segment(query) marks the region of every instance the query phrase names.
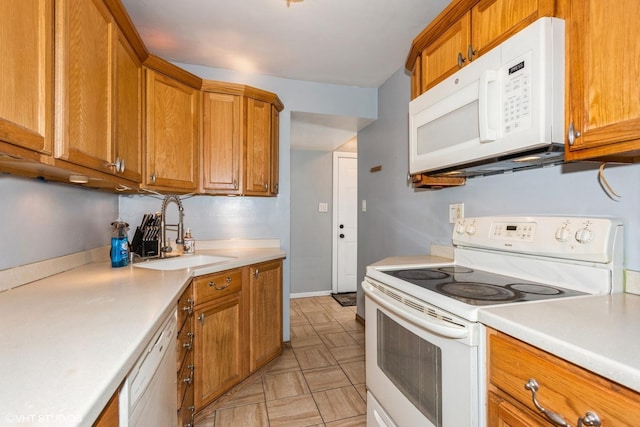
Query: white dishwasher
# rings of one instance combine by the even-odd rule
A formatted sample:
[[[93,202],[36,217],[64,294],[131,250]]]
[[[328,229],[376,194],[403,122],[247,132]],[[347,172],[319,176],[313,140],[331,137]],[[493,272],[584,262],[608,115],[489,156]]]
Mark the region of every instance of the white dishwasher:
[[[120,427],[160,427],[169,426],[173,427],[177,425],[176,344],[176,315],[175,311],[163,322],[163,325],[155,334],[125,380],[120,396],[119,404],[120,410]]]

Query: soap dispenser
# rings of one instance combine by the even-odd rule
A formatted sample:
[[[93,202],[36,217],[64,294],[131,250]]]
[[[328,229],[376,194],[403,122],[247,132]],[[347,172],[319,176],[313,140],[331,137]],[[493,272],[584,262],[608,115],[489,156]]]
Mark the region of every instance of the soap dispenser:
[[[111,223],[112,228],[111,247],[111,264],[113,268],[128,266],[129,261],[129,244],[127,234],[129,225],[119,218],[117,220]]]
[[[192,236],[191,230],[189,227],[186,232],[183,241],[184,239],[183,248],[183,254],[187,255],[188,254],[194,254],[195,252],[195,240]]]

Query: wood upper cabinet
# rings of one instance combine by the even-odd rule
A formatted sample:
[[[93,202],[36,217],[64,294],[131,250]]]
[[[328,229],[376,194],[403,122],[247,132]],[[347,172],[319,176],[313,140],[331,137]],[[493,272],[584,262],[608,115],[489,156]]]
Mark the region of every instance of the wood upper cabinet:
[[[555,10],[555,0],[481,0],[471,9],[471,46],[467,50],[467,59],[471,60],[475,57],[483,54],[541,17],[548,16],[554,16]]]
[[[243,85],[210,81],[203,81],[203,116],[202,177],[201,192],[207,194],[220,194],[262,196],[276,196],[279,190],[279,111],[283,110],[283,105],[275,94]]]
[[[271,195],[271,151],[272,147],[271,140],[271,106],[269,103],[249,98],[247,102],[246,140],[245,193],[248,195]]]
[[[489,330],[487,339],[488,345],[488,376],[489,384],[488,427],[503,426],[520,427],[555,426],[536,409],[532,399],[532,392],[524,387],[530,379],[535,379],[538,385],[536,399],[542,407],[559,415],[571,426],[579,425],[578,420],[589,412],[597,414],[604,427],[637,425],[638,414],[640,414],[640,394],[539,349],[499,332]]]
[[[202,151],[203,165],[203,174],[202,183],[203,191],[210,194],[241,194],[244,182],[241,172],[243,164],[242,157],[243,152],[242,141],[243,132],[242,125],[242,96],[223,93],[203,92],[203,147]]]
[[[470,44],[470,19],[471,13],[467,12],[457,21],[451,24],[444,33],[422,50],[421,55],[421,61],[422,79],[420,88],[418,92],[421,94],[456,71],[463,66],[466,60],[466,52],[467,48]]]
[[[49,154],[53,153],[53,77],[54,7],[53,0],[1,0],[0,5],[0,91],[0,151],[18,155],[12,147],[21,147],[37,153]],[[6,146],[2,142],[12,144]]]
[[[116,30],[113,18],[104,4],[98,0],[77,1],[69,0],[56,0],[56,82],[58,86],[56,104],[56,157],[74,164],[105,172],[111,172],[112,159],[114,63]]]
[[[583,1],[571,0],[570,16],[568,22],[568,39],[566,65],[570,77],[567,81],[568,93],[567,131],[571,127],[581,135],[567,142],[565,156],[568,161],[593,158],[605,160],[640,161],[640,92],[637,87],[640,64],[640,37],[637,30],[637,18],[640,14],[640,2],[633,0],[617,1],[614,7],[606,2],[587,0]]]
[[[56,129],[55,156],[62,161],[104,173],[121,177],[138,184],[141,178],[142,110],[142,64],[128,41],[120,31],[109,9],[101,0],[72,1],[68,0],[57,0],[56,5],[56,83],[59,88],[56,93]]]
[[[192,192],[197,190],[199,133],[200,95],[198,90],[164,74],[147,68],[146,76],[146,170],[144,182],[145,186],[152,189],[179,192]]]
[[[555,15],[555,0],[458,0],[452,2],[440,15],[415,38],[405,67],[412,72],[412,98],[415,98],[476,58],[499,44],[499,43],[541,17]]]
[[[249,296],[250,364],[250,371],[254,371],[264,365],[282,352],[282,269],[282,260],[277,260],[251,266],[249,272]]]
[[[142,134],[143,88],[143,71],[141,62],[129,43],[122,33],[118,31],[115,56],[116,60],[115,83],[115,130],[114,145],[115,171],[125,178],[138,183],[142,181]]]

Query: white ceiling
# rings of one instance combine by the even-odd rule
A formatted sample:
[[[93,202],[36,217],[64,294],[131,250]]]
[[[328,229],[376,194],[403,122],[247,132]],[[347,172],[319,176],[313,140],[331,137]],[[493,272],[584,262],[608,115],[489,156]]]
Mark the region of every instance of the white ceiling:
[[[285,78],[362,87],[377,88],[404,64],[413,39],[451,0],[307,0],[288,3],[282,0],[122,0],[147,47],[151,52],[171,61],[268,75]],[[318,145],[328,147],[335,143],[323,144],[317,142],[325,132],[331,139],[340,138],[344,132],[351,134],[342,143],[351,138],[365,123],[355,118],[336,118],[301,114],[292,116],[292,146],[314,147]]]

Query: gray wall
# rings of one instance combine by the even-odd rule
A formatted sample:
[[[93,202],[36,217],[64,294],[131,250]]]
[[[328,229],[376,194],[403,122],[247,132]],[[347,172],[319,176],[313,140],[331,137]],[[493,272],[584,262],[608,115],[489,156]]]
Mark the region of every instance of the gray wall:
[[[463,187],[431,191],[412,190],[406,183],[408,167],[408,105],[410,98],[410,80],[403,70],[399,70],[379,88],[379,119],[358,133],[359,171],[359,200],[367,199],[367,213],[359,212],[358,277],[363,278],[366,265],[388,256],[427,253],[431,244],[451,245],[452,226],[448,222],[448,203],[465,203],[465,217],[504,214],[539,214],[613,216],[621,218],[625,225],[625,245],[626,267],[632,270],[640,270],[640,164],[620,166],[608,166],[605,170],[606,179],[622,198],[615,202],[605,194],[598,181],[598,164],[588,162],[472,179]],[[382,164],[382,172],[369,174],[369,168]],[[358,313],[363,316],[364,310],[360,288]]]
[[[291,294],[322,292],[330,292],[332,287],[332,213],[333,209],[332,196],[332,166],[333,156],[332,152],[305,150],[291,150],[291,204],[292,208],[291,221]],[[328,203],[328,212],[321,213],[317,210],[320,202]]]
[[[2,235],[0,242],[0,270],[14,267],[99,247],[110,245],[111,230],[110,223],[118,217],[118,195],[86,189],[71,185],[52,183],[7,175],[0,175],[0,198],[2,205],[0,212],[0,220]]]

